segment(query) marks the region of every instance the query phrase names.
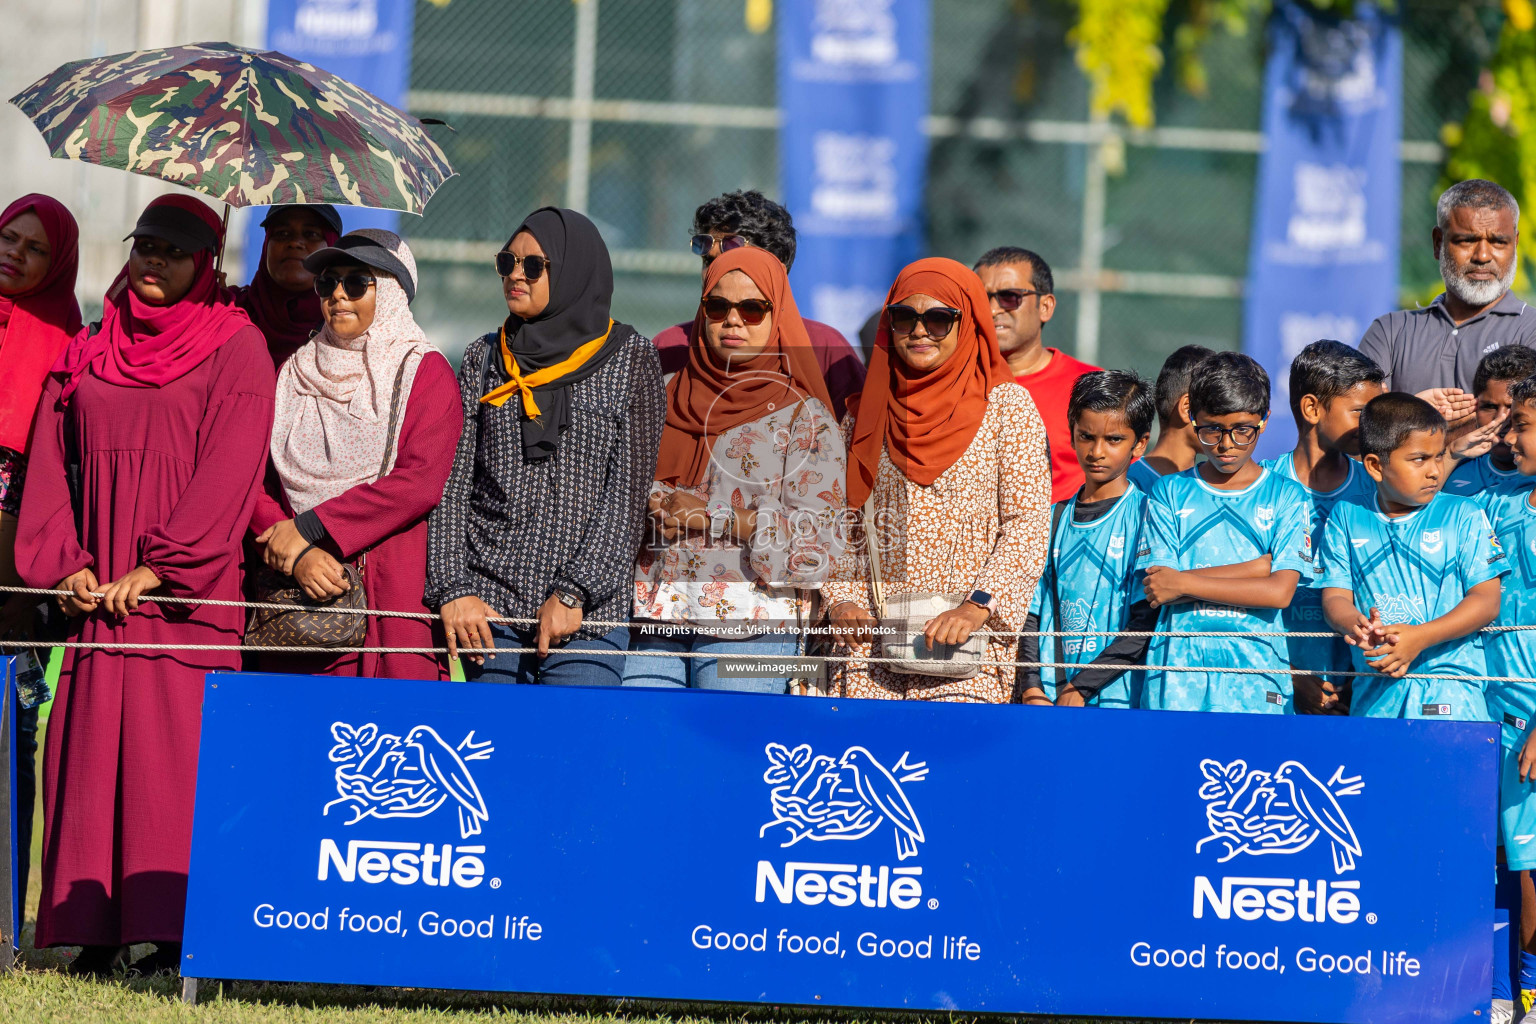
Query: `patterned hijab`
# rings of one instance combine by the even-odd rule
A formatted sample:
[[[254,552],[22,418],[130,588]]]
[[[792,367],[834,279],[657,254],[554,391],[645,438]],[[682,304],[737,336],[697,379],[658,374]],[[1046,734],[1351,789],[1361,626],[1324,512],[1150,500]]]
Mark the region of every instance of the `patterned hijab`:
[[[861,507],[872,490],[878,474],[881,449],[886,448],[895,467],[911,481],[928,487],[962,456],[974,438],[985,415],[991,390],[998,384],[1015,380],[999,348],[985,290],[977,274],[956,261],[929,257],[905,267],[888,292],[887,307],[917,294],[926,294],[962,313],[953,330],[957,337],[956,348],[944,365],[919,375],[893,352],[889,316],[882,312],[866,385],[856,405],[849,403],[856,416],[849,454],[848,499],[851,508]]]
[[[81,316],[74,292],[78,267],[78,223],[60,202],[46,195],[29,194],[13,202],[0,215],[0,229],[30,210],[41,220],[51,249],[51,261],[45,276],[34,288],[13,296],[0,295],[0,378],[0,445],[25,454],[31,425],[47,374],[81,326]]]
[[[681,486],[694,486],[704,481],[715,436],[779,408],[791,408],[807,397],[817,398],[828,411],[832,405],[806,329],[796,305],[783,263],[763,249],[746,247],[728,251],[710,264],[703,284],[704,297],[731,271],[743,271],[772,304],[770,342],[756,357],[723,364],[705,341],[706,324],[702,306],[696,316],[686,365],[668,384],[666,421],[654,479]]]
[[[395,400],[399,403],[401,422],[422,357],[436,350],[413,318],[404,287],[393,275],[368,267],[375,278],[375,313],[368,330],[351,341],[334,337],[328,325],[286,362],[277,380],[275,420],[269,452],[292,510],[301,514],[361,484],[370,483],[393,468],[398,449],[391,450],[390,422]],[[395,255],[409,270],[413,290],[417,268],[411,251],[397,234],[379,229],[359,229],[350,234],[367,236]],[[393,398],[396,378],[402,379],[398,399]],[[384,466],[385,450],[390,450],[389,463]]]

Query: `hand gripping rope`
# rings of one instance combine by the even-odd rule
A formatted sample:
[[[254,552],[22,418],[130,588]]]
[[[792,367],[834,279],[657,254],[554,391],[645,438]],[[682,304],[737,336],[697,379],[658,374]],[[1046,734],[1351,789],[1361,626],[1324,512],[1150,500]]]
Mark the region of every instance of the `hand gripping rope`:
[[[57,648],[114,651],[238,651],[256,653],[331,654],[367,653],[384,654],[447,654],[447,647],[393,647],[373,646],[325,648],[272,646],[93,642],[11,641],[0,642],[0,648],[29,649]],[[1155,637],[1226,638],[1267,637],[1333,638],[1340,634],[1329,631],[976,631],[973,635],[1012,639],[1024,637]],[[1379,677],[1382,673],[1338,670],[1319,671],[1289,668],[1254,668],[1143,664],[1099,666],[1125,672],[1177,671],[1228,674],[1351,677]],[[313,611],[312,607],[274,603],[143,595],[139,600],[145,602],[285,611]],[[624,651],[582,650],[584,656],[703,658],[715,660],[762,660],[763,655],[700,652]],[[1525,677],[1460,675],[1440,673],[1408,673],[1396,679],[1472,682],[1531,683],[1536,681]],[[329,607],[326,612],[438,622],[440,616],[430,613]],[[983,667],[1043,668],[1070,670],[1087,668],[1089,663],[1002,661],[985,660],[971,663]],[[908,658],[821,654],[808,656],[822,661],[878,664],[906,662]],[[0,593],[50,597],[71,593],[54,589],[0,586]],[[827,627],[786,627],[772,632],[815,636],[829,636]],[[514,625],[536,625],[536,619],[488,615],[488,621]],[[1487,626],[1479,632],[1492,633],[1536,630],[1536,625]],[[534,647],[496,647],[494,654],[537,654]],[[613,629],[635,623],[583,620],[583,625]],[[460,656],[488,649],[460,647]]]

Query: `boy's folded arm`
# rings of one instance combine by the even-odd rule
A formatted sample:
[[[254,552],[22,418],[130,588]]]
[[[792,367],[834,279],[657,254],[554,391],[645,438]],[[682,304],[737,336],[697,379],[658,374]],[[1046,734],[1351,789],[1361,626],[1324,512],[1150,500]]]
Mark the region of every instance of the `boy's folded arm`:
[[[1244,562],[1187,570],[1185,572],[1211,579],[1253,579],[1269,577],[1272,573],[1272,555],[1267,552],[1258,557]]]
[[[1422,642],[1420,649],[1468,636],[1493,622],[1498,616],[1501,599],[1501,577],[1495,577],[1477,584],[1469,589],[1461,602],[1445,614],[1414,628]],[[1396,624],[1388,623],[1389,629]]]
[[[1190,599],[1242,607],[1280,609],[1289,605],[1301,578],[1300,572],[1292,568],[1272,572],[1262,578],[1221,578],[1187,575],[1182,588]]]

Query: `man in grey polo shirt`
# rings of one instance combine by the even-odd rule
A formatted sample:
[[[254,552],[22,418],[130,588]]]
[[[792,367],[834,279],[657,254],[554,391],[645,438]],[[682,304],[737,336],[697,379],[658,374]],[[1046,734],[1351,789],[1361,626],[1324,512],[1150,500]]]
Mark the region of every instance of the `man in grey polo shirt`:
[[[1389,313],[1377,318],[1366,331],[1358,349],[1385,369],[1389,389],[1419,394],[1433,402],[1454,424],[1475,412],[1475,401],[1469,393],[1476,367],[1484,355],[1505,345],[1519,344],[1536,347],[1536,310],[1509,293],[1516,272],[1519,207],[1514,197],[1497,183],[1471,178],[1448,188],[1438,199],[1432,242],[1447,291],[1426,307]]]

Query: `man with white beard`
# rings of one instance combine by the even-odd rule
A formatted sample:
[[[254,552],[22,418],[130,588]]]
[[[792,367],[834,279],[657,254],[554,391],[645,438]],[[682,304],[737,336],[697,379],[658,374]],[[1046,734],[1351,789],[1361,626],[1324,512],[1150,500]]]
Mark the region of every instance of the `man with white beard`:
[[[1470,391],[1478,363],[1488,353],[1512,343],[1536,347],[1536,310],[1509,293],[1516,272],[1519,210],[1516,198],[1495,182],[1471,178],[1449,187],[1438,199],[1432,242],[1447,291],[1426,307],[1389,313],[1377,318],[1366,331],[1358,349],[1384,369],[1389,389],[1418,394],[1438,407],[1454,427],[1474,414],[1476,403]]]

